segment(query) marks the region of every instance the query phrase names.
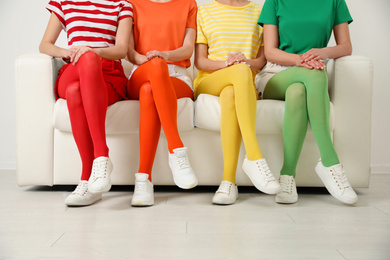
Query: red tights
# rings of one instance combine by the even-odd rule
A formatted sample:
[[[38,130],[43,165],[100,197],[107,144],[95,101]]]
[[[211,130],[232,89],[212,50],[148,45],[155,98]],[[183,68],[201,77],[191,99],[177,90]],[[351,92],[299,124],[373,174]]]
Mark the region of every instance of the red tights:
[[[130,99],[139,100],[141,112],[140,117],[140,127],[139,131],[140,145],[140,164],[138,172],[148,174],[151,181],[151,173],[154,160],[162,126],[167,139],[169,152],[172,153],[174,149],[184,147],[178,132],[177,123],[177,99],[186,97],[193,98],[193,93],[189,86],[181,80],[170,76],[169,75],[167,63],[163,59],[155,58],[145,63],[135,70],[128,83],[127,92]]]
[[[80,59],[76,65],[69,64],[61,75],[58,84],[58,96],[67,100],[68,109],[74,138],[80,154],[82,162],[82,173],[81,180],[88,180],[90,176],[94,158],[101,156],[108,157],[108,148],[106,143],[105,130],[105,121],[107,106],[112,104],[120,100],[120,96],[115,92],[111,86],[105,82],[102,70],[102,63],[100,57],[96,54],[92,52],[86,52]]]

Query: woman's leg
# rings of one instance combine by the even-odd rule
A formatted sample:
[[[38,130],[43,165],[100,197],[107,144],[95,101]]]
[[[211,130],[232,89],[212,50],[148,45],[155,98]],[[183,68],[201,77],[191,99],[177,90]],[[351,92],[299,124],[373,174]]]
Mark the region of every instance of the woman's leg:
[[[94,158],[101,157],[108,157],[108,148],[106,143],[105,130],[105,119],[107,106],[120,100],[120,96],[116,94],[112,87],[104,81],[100,57],[90,51],[82,56],[77,64],[68,66],[61,76],[58,85],[58,93],[60,97],[67,100],[73,134],[81,156],[83,167],[81,180],[88,180],[90,176]]]
[[[175,183],[182,188],[191,188],[197,185],[197,180],[189,164],[186,152],[178,133],[177,124],[177,98],[187,97],[192,98],[192,91],[189,86],[180,80],[169,76],[168,68],[166,62],[161,59],[154,59],[139,67],[133,74],[128,84],[128,94],[131,99],[139,99],[141,108],[140,133],[141,160],[140,165],[139,172],[148,174],[151,181],[151,172],[162,125],[168,141],[170,164],[173,174]],[[176,153],[179,148],[182,149],[181,154],[184,158],[178,159]],[[180,164],[172,162],[179,160]],[[173,100],[167,103],[166,100]],[[165,93],[164,89],[168,89]],[[173,89],[173,96],[171,91]]]
[[[233,86],[227,86],[221,91],[220,95],[221,117],[221,134],[222,146],[224,161],[224,167],[222,181],[228,181],[234,184],[236,183],[236,171],[240,148],[242,138],[240,129],[236,114],[234,91]]]
[[[108,100],[107,87],[103,75],[100,56],[92,52],[86,52],[80,59],[76,66],[78,72],[80,85],[80,90],[86,117],[94,146],[94,152],[95,158],[102,156],[108,157],[108,148],[106,143],[105,126],[105,122]]]
[[[82,169],[81,180],[73,193],[66,198],[65,204],[71,206],[83,206],[92,204],[102,198],[100,193],[94,194],[90,192],[88,179],[90,179],[95,157],[104,156],[108,156],[108,150],[105,139],[105,131],[104,127],[106,109],[108,104],[114,103],[120,99],[119,95],[114,91],[111,85],[105,83],[99,75],[102,75],[101,64],[100,71],[95,70],[100,66],[92,66],[93,71],[97,76],[91,81],[91,73],[84,67],[92,64],[90,63],[100,62],[100,58],[96,59],[94,55],[84,54],[77,65],[68,65],[61,75],[58,84],[58,93],[59,97],[66,99],[68,107],[73,135],[81,157],[82,163]],[[104,110],[103,127],[104,134],[102,139],[100,131],[102,131],[100,123],[102,119],[100,114],[94,115],[99,119],[88,120],[87,115],[87,110],[91,118],[91,111],[96,111],[97,114]],[[95,87],[104,86],[90,97],[91,92],[81,90]],[[95,98],[99,101],[96,104],[90,100]],[[94,104],[99,107],[94,109]],[[94,132],[93,138],[90,132]],[[103,104],[105,109],[100,108]],[[105,100],[105,102],[100,101]]]
[[[68,67],[66,71],[63,74],[59,82],[59,89],[58,87],[60,97],[67,100],[67,104],[72,128],[73,136],[79,151],[82,163],[81,181],[88,181],[91,173],[92,167],[92,163],[94,159],[94,150],[93,144],[83,106],[80,91],[79,81],[75,78],[72,83],[64,82],[71,79],[74,72],[72,67]]]
[[[270,79],[264,92],[264,98],[271,98],[284,99],[283,95],[291,84],[300,83],[304,85],[306,90],[306,100],[308,117],[313,133],[319,147],[322,161],[325,166],[331,166],[339,163],[338,157],[333,145],[330,132],[329,119],[330,104],[328,92],[328,84],[326,71],[322,70],[311,70],[300,67],[294,67],[280,72]],[[284,129],[290,129],[290,125],[288,122],[294,123],[294,120],[287,120],[287,124]]]
[[[214,72],[201,81],[196,91],[196,96],[202,93],[211,94],[211,95],[220,96],[222,90],[228,86],[233,86],[235,107],[237,118],[247,154],[248,159],[254,161],[263,158],[261,151],[258,145],[256,134],[256,101],[257,99],[253,81],[252,73],[248,66],[244,64],[238,64],[233,66]]]
[[[237,132],[241,132],[248,157],[244,159],[243,168],[255,186],[260,190],[266,193],[275,194],[280,190],[280,186],[276,181],[271,172],[265,160],[262,156],[257,140],[256,133],[256,94],[253,82],[252,73],[248,66],[244,64],[238,64],[233,66],[214,72],[201,81],[196,92],[196,96],[203,93],[220,96],[221,105],[221,109],[235,113],[230,115],[221,112],[221,134],[224,159],[224,164],[229,166],[227,171],[235,171],[237,162],[235,158],[230,163],[226,161],[236,157],[239,152],[241,137]],[[226,186],[222,181],[221,185],[212,201],[217,204],[233,204],[237,196],[228,193],[232,188],[230,184]],[[231,89],[235,96],[230,95],[230,99],[227,97],[229,93],[228,90],[224,93],[223,92],[226,88]],[[226,118],[227,116],[236,117],[237,121],[230,118]],[[233,122],[237,125],[234,127],[230,126]],[[235,139],[227,139],[227,135]],[[236,149],[231,152],[227,149]],[[235,167],[231,164],[235,163]]]
[[[139,173],[147,173],[149,176],[149,180],[151,180],[151,172],[161,130],[161,126],[159,114],[171,113],[171,107],[163,107],[159,113],[156,106],[155,99],[155,95],[150,81],[146,81],[140,86],[142,81],[138,76],[148,72],[145,68],[152,69],[150,68],[142,66],[136,69],[138,70],[142,68],[139,74],[134,73],[128,83],[128,94],[130,99],[140,100],[141,111],[140,122],[140,160]],[[179,79],[171,77],[167,78],[169,79],[174,89],[175,95],[175,104],[177,104],[176,98],[192,97],[192,92],[188,85]],[[179,136],[181,147],[183,146]],[[173,147],[172,150],[179,147]],[[174,117],[178,117],[176,113]]]
[[[139,129],[140,149],[140,163],[138,173],[145,173],[149,175],[149,180],[152,181],[151,174],[154,160],[157,148],[161,130],[161,125],[157,110],[154,102],[152,90],[151,86],[149,82],[142,84],[139,94],[140,106],[140,125]]]
[[[296,168],[308,127],[308,118],[306,104],[306,91],[305,86],[300,83],[294,83],[284,88],[282,83],[275,80],[268,83],[263,98],[285,100],[285,112],[283,124],[283,136],[284,162],[281,171],[281,175],[289,175],[295,177],[296,172]]]
[[[271,93],[276,93],[276,96],[282,96],[282,92],[286,92],[286,87],[298,82],[305,86],[306,92],[306,100],[308,117],[312,130],[320,151],[322,162],[317,163],[315,170],[324,183],[329,192],[337,199],[347,204],[353,204],[357,202],[358,198],[348,181],[343,167],[340,163],[332,142],[330,133],[329,120],[330,100],[329,102],[327,75],[325,70],[309,70],[305,68],[298,67],[294,67],[281,72],[271,78],[264,93],[264,97],[272,97]],[[295,201],[289,200],[295,197],[290,195],[286,197],[280,196],[281,203],[292,203]],[[287,120],[286,125],[283,129],[283,132],[294,128],[292,121]],[[298,143],[296,145],[300,152],[302,144]],[[284,187],[282,195],[287,193]],[[287,151],[284,152],[292,153],[295,150]],[[289,108],[286,103],[286,113]],[[291,117],[290,113],[284,116]],[[303,133],[300,138],[304,139]],[[278,202],[278,195],[275,200]],[[307,131],[302,128],[301,131]],[[289,139],[293,139],[290,135]]]
[[[149,82],[152,90],[153,98],[162,127],[167,138],[169,151],[172,153],[174,149],[183,147],[183,144],[180,138],[177,126],[177,97],[175,89],[175,85],[180,84],[179,88],[183,87],[188,90],[188,97],[192,97],[192,93],[189,87],[185,83],[178,79],[171,79],[169,75],[167,64],[163,59],[155,58],[140,66],[133,74],[130,80],[130,85],[128,88],[131,100],[136,93],[145,82]]]

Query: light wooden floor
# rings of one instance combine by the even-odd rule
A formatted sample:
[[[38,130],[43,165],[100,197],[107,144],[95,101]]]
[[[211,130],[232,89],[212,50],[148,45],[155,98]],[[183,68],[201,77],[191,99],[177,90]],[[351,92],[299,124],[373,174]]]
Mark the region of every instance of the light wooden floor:
[[[63,203],[66,196],[73,190],[74,186],[48,187],[17,187],[15,171],[0,171],[0,259],[83,259],[87,260],[114,259],[154,260],[221,259],[237,260],[256,259],[362,259],[366,260],[390,259],[390,174],[372,175],[370,189],[357,189],[360,200],[356,206],[346,206],[335,200],[323,190],[300,190],[299,202],[294,205],[279,205],[274,202],[274,196],[266,195],[251,188],[241,189],[238,202],[231,206],[217,206],[210,204],[215,188],[210,189],[199,187],[191,191],[182,191],[175,187],[159,188],[155,195],[155,206],[147,208],[136,208],[129,206],[133,187],[114,187],[114,191],[105,194],[102,201],[90,207],[68,208]]]

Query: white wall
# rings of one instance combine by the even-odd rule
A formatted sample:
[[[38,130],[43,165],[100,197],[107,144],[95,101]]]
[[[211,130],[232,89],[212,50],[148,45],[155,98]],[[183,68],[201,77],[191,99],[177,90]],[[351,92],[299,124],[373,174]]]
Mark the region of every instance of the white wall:
[[[374,63],[374,86],[372,115],[372,122],[362,122],[362,124],[372,123],[372,141],[371,160],[372,172],[390,172],[390,118],[389,113],[390,87],[385,77],[390,73],[388,63],[390,56],[390,38],[389,34],[390,20],[388,14],[390,10],[390,0],[347,0],[354,21],[350,26],[355,55],[363,55],[371,58]],[[46,26],[50,13],[44,9],[48,0],[28,0],[8,1],[2,0],[0,4],[0,16],[1,54],[2,60],[0,74],[1,81],[0,110],[0,169],[14,169],[16,165],[15,116],[14,64],[16,57],[26,53],[38,52],[38,46]],[[66,40],[63,34],[59,44],[64,46]],[[212,0],[198,0],[198,3],[206,3]],[[255,1],[263,4],[264,0],[255,0]]]

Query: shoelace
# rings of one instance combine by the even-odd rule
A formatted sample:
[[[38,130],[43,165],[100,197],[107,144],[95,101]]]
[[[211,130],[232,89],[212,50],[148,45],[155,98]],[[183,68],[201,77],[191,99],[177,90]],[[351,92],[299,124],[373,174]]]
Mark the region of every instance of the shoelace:
[[[232,183],[222,182],[217,192],[218,193],[230,194],[230,190],[231,190]]]
[[[81,182],[81,184],[80,182],[73,193],[78,195],[82,196],[86,194],[88,190],[88,183],[86,182]]]
[[[265,162],[266,161],[260,160],[262,161],[257,161],[256,163],[259,169],[261,174],[263,175],[265,180],[270,181],[274,181],[275,179],[270,170],[268,166]]]
[[[107,178],[107,169],[108,161],[95,161],[93,164],[93,172],[96,179],[99,178]]]
[[[341,167],[333,167],[332,170],[333,168],[332,174],[337,183],[341,190],[342,189],[348,188],[350,187],[350,183],[349,183],[345,174],[345,172],[343,168]]]
[[[190,167],[190,166],[187,156],[183,155],[185,156],[177,156],[177,161],[180,168],[181,169],[185,169]]]
[[[137,181],[135,185],[135,190],[138,191],[145,191],[147,190],[146,183],[147,182],[143,182]]]
[[[285,178],[281,178],[280,180],[280,184],[282,189],[282,192],[286,192],[287,193],[292,194],[293,188],[293,182],[292,180],[288,178],[289,179]]]

